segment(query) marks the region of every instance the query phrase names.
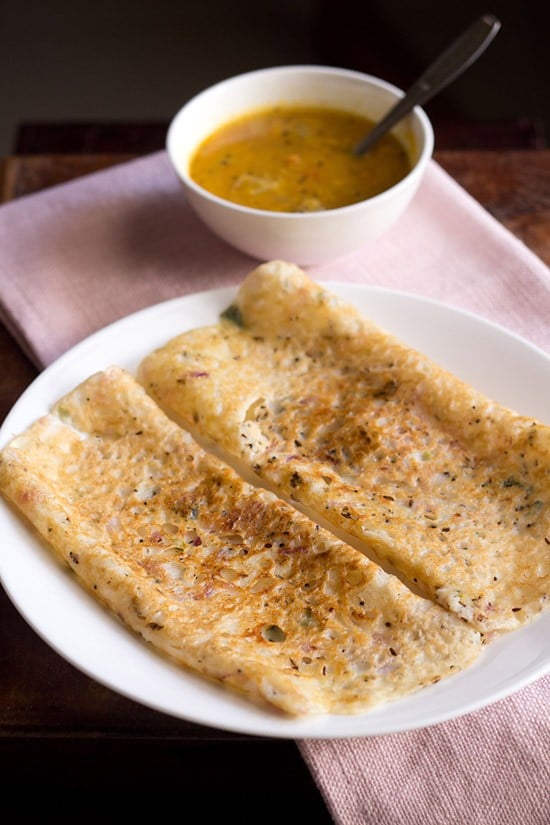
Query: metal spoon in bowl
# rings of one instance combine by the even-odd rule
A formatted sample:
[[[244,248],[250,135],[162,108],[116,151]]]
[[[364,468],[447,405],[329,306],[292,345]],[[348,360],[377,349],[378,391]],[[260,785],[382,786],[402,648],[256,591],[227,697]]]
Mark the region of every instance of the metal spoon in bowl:
[[[355,154],[360,155],[366,152],[388,131],[417,105],[422,105],[447,86],[467,69],[485,50],[497,34],[501,25],[499,20],[491,14],[485,14],[477,20],[458,37],[413,84],[403,97],[353,150]]]

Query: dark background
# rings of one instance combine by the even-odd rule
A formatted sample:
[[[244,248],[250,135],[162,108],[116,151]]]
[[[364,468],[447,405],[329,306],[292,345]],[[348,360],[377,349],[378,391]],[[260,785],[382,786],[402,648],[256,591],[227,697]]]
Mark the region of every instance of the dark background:
[[[436,126],[436,140],[444,141],[448,121],[513,121],[531,134],[533,146],[546,145],[550,132],[549,57],[550,4],[533,0],[495,0],[484,3],[468,0],[455,3],[435,0],[215,0],[66,0],[0,0],[0,156],[16,150],[20,125],[39,122],[152,122],[161,128],[189,97],[212,83],[236,73],[273,65],[314,62],[357,69],[383,77],[403,88],[470,22],[487,11],[498,15],[503,27],[488,51],[462,77],[426,107]]]

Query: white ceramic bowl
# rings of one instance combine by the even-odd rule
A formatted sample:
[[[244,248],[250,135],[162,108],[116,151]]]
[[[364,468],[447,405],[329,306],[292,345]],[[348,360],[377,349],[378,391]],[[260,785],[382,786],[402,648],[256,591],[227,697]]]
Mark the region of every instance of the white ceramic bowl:
[[[236,76],[212,86],[188,101],[174,117],[168,129],[166,146],[169,157],[185,191],[189,204],[210,229],[233,246],[261,260],[283,259],[302,265],[323,263],[352,252],[376,238],[400,217],[416,191],[433,151],[433,129],[424,111],[418,107],[392,131],[405,145],[412,161],[412,169],[401,181],[379,195],[345,207],[323,211],[299,213],[273,212],[238,205],[210,193],[195,183],[189,176],[190,159],[201,142],[224,123],[258,108],[286,104],[322,106],[344,109],[378,121],[403,94],[401,90],[382,80],[362,73],[331,67],[299,65],[263,69]]]

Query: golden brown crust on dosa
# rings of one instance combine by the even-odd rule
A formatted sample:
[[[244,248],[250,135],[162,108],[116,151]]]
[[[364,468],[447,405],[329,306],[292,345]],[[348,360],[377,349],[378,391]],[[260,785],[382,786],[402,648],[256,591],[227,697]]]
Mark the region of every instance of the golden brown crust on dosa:
[[[53,551],[72,569],[86,589],[163,654],[198,673],[288,713],[358,713],[380,702],[393,700],[469,665],[480,652],[480,636],[440,608],[410,593],[402,584],[271,494],[248,486],[229,468],[199,448],[189,435],[168,419],[128,373],[113,367],[88,379],[3,450],[0,459],[0,488],[41,534]]]
[[[143,361],[140,380],[163,407],[194,432],[217,443],[228,458],[254,471],[272,489],[342,535],[346,540],[399,573],[404,580],[487,634],[520,626],[547,608],[550,576],[550,427],[503,408],[382,330],[291,265],[275,261],[259,267],[245,279],[229,312],[217,325],[184,333]]]

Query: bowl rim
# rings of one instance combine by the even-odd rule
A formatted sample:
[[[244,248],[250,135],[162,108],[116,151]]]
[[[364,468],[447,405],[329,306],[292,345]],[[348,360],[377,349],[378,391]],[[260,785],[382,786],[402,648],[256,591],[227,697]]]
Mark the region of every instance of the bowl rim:
[[[203,199],[221,208],[245,215],[268,218],[274,220],[318,221],[322,217],[340,215],[359,211],[367,206],[375,205],[395,196],[403,189],[407,188],[415,178],[419,177],[433,155],[435,141],[433,127],[424,109],[418,105],[413,108],[410,114],[418,119],[423,136],[423,146],[416,161],[408,173],[391,187],[369,198],[345,206],[310,212],[291,212],[260,209],[239,204],[214,194],[195,182],[186,171],[178,167],[175,158],[174,146],[179,125],[189,107],[201,99],[221,90],[225,87],[252,77],[267,75],[302,73],[331,75],[368,82],[393,94],[398,98],[404,96],[405,92],[393,84],[379,77],[355,70],[326,65],[305,63],[266,67],[248,71],[225,78],[203,89],[187,100],[173,116],[168,127],[165,143],[165,148],[174,171],[184,186]]]

